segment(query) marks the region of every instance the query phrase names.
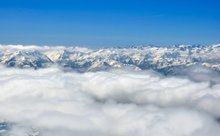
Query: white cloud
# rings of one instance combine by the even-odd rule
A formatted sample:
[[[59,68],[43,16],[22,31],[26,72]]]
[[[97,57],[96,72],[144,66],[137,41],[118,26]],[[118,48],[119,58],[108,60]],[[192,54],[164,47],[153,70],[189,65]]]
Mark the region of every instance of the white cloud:
[[[8,135],[22,136],[26,135],[33,128],[39,130],[41,135],[48,136],[70,136],[74,135],[85,136],[91,135],[98,136],[144,136],[148,135],[152,136],[156,136],[160,135],[165,136],[218,136],[220,132],[220,126],[217,120],[220,116],[220,110],[219,106],[220,102],[220,84],[216,84],[210,87],[209,81],[195,82],[186,78],[172,77],[163,77],[151,71],[143,72],[121,71],[116,71],[89,73],[83,73],[63,72],[56,68],[50,68],[38,70],[18,69],[13,69],[0,67],[0,119],[3,119],[12,124]]]

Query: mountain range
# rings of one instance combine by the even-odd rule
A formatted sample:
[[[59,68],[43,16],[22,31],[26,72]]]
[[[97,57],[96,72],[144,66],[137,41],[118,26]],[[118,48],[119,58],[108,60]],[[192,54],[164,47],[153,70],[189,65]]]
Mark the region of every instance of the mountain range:
[[[0,45],[0,63],[8,67],[25,68],[32,68],[37,69],[50,67],[55,65],[60,67],[66,70],[72,70],[80,72],[96,71],[100,71],[114,69],[123,69],[121,68],[136,70],[153,70],[161,72],[165,74],[171,74],[177,73],[177,71],[195,66],[198,66],[216,71],[220,71],[220,44],[215,45],[206,46],[198,45],[178,45],[166,47],[152,46],[143,46],[123,48],[115,48],[93,49],[84,48],[76,47],[67,47],[59,46],[55,47],[45,46],[33,46],[11,45]]]

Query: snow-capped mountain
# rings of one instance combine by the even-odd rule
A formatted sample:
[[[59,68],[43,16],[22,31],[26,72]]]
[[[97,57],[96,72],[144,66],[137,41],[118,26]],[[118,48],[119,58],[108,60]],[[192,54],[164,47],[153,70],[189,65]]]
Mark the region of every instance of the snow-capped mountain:
[[[98,49],[94,50],[85,48],[73,47],[50,47],[46,46],[42,47],[38,46],[16,46],[10,45],[6,46],[2,45],[0,47],[0,63],[8,67],[29,68],[36,68],[34,69],[49,67],[53,65],[57,65],[63,68],[74,70],[81,72],[92,71],[106,70],[114,68],[120,69],[121,68],[128,68],[136,70],[142,70],[151,69],[165,73],[171,73],[175,71],[175,69],[181,69],[186,68],[197,65],[217,71],[220,71],[220,45],[203,46],[199,45],[179,45],[167,47],[147,46],[136,47],[122,48],[114,48]]]

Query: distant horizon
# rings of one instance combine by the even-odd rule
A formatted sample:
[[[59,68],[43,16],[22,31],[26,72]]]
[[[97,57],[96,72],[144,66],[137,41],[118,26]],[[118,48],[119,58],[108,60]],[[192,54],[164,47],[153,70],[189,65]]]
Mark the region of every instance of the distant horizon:
[[[220,45],[220,41],[219,43],[205,44],[195,44],[197,43],[191,44],[186,44],[182,43],[176,44],[166,44],[162,45],[154,44],[133,44],[123,45],[119,46],[121,45],[109,46],[93,46],[79,45],[75,45],[71,44],[73,45],[56,44],[52,45],[44,44],[4,44],[0,43],[0,46],[31,46],[48,47],[66,47],[64,48],[73,47],[85,48],[92,49],[96,49],[113,48],[121,48],[138,47],[150,46],[155,47],[169,47],[181,45],[193,46],[196,45],[207,46]]]
[[[88,44],[72,43],[49,43],[45,42],[35,43],[17,42],[1,42],[0,40],[0,45],[22,45],[29,46],[33,45],[40,46],[58,46],[73,47],[80,46],[78,47],[95,48],[102,48],[117,47],[121,47],[138,46],[152,45],[155,46],[162,46],[167,47],[165,46],[180,45],[201,45],[205,46],[210,45],[215,45],[220,44],[220,40],[219,42],[204,42],[200,43],[192,42],[183,42],[169,43],[165,43],[157,42],[159,43],[143,42],[144,43],[139,42],[121,43],[119,43],[115,42],[115,44],[111,44],[112,42],[109,44],[108,43],[104,44],[105,43],[101,44],[102,43],[96,44],[94,43]]]

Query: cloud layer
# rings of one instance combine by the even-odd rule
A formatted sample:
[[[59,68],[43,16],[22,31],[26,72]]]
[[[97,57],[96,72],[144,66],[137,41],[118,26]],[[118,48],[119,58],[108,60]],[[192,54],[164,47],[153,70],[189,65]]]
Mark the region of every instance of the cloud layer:
[[[5,120],[10,126],[8,130],[1,134],[6,135],[24,136],[31,133],[46,136],[70,136],[74,135],[83,136],[147,136],[208,136],[218,136],[220,132],[220,126],[219,122],[220,114],[220,85],[217,81],[213,86],[209,81],[210,78],[197,82],[186,77],[165,77],[151,71],[146,71],[138,72],[117,70],[105,72],[90,72],[84,73],[64,72],[56,68],[50,68],[38,70],[19,69],[15,69],[0,67],[0,119]]]

